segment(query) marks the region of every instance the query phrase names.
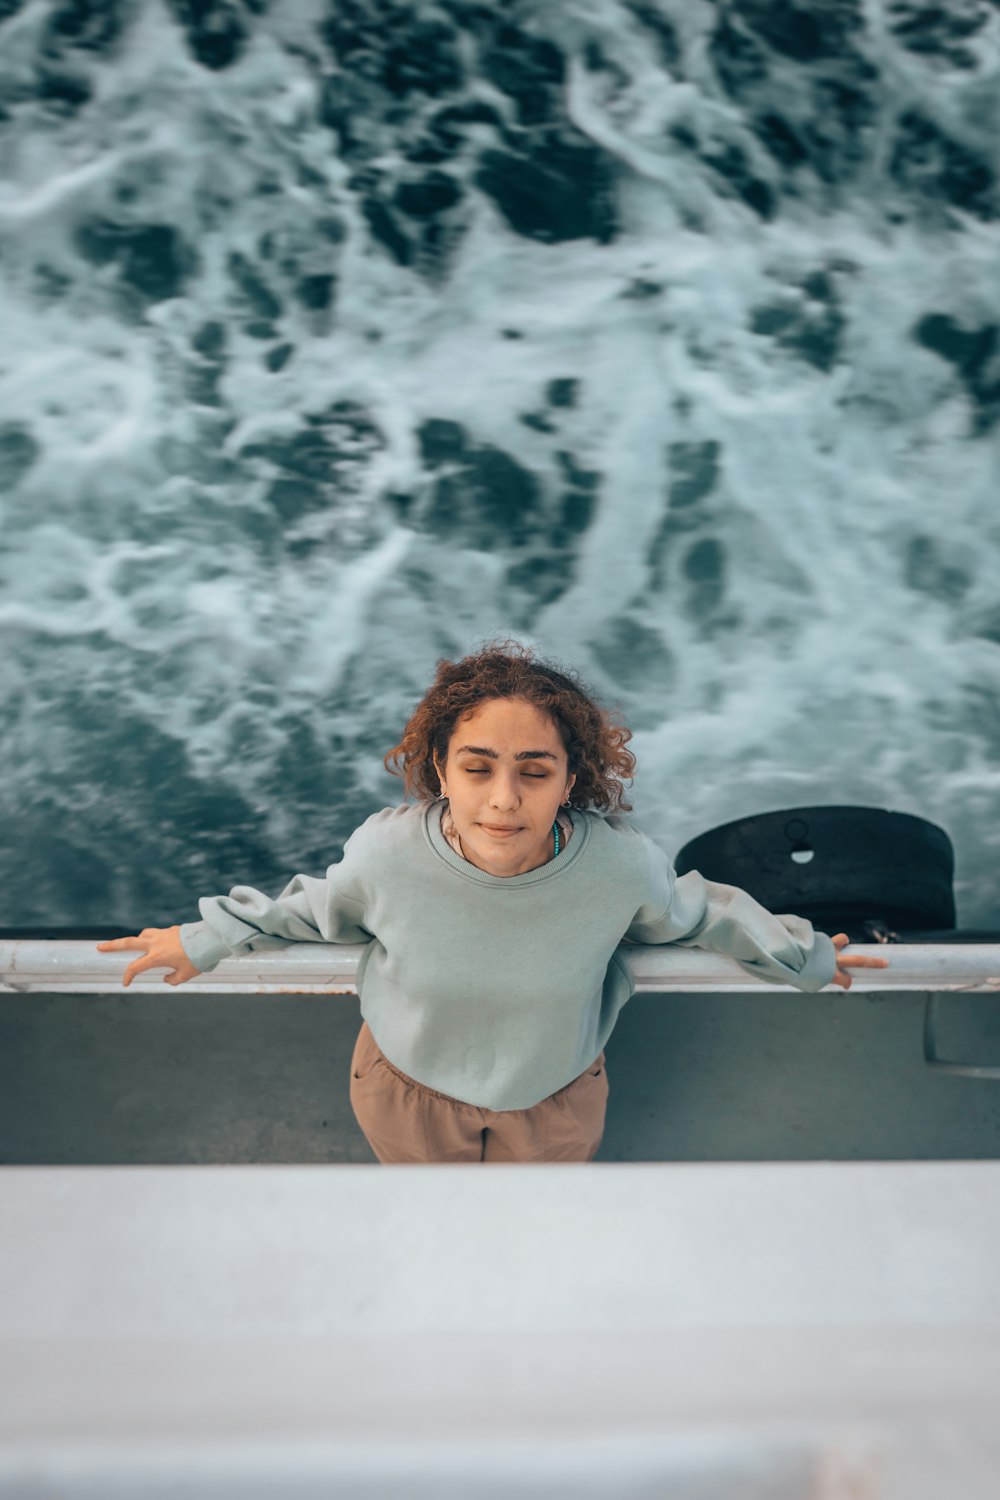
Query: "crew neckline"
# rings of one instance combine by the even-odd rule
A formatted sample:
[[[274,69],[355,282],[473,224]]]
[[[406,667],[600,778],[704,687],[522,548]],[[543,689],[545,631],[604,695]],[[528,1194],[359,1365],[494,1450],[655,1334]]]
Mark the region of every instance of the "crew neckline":
[[[560,854],[532,870],[509,876],[498,876],[484,870],[458,854],[447,841],[441,827],[442,814],[448,798],[431,801],[426,805],[423,818],[424,835],[435,854],[460,875],[478,883],[503,887],[513,887],[531,884],[556,876],[573,864],[582,852],[590,837],[590,820],[572,808],[564,809],[571,821],[574,834]]]

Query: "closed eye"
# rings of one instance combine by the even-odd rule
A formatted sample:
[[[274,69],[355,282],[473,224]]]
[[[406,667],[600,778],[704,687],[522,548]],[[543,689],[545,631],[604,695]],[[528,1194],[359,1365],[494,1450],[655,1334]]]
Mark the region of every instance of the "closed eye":
[[[524,774],[532,779],[547,779],[548,773],[544,772],[538,773],[525,772]],[[466,773],[471,775],[490,774],[486,769],[477,769],[467,768]]]

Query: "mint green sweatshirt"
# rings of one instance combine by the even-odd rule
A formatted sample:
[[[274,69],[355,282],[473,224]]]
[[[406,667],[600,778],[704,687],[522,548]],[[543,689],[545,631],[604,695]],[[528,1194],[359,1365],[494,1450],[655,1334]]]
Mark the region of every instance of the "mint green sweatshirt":
[[[621,942],[694,946],[731,956],[751,975],[816,992],[834,977],[838,957],[831,938],[797,915],[774,915],[737,887],[707,881],[695,870],[679,878],[663,850],[622,816],[572,810],[573,836],[561,854],[525,874],[494,876],[456,854],[441,832],[442,800],[387,808],[370,816],[347,840],[341,861],[329,867],[324,878],[296,875],[275,900],[246,885],[198,902],[202,920],[181,925],[180,942],[196,967],[208,972],[226,957],[300,941],[366,945],[356,973],[361,1012],[385,1057],[410,1077],[453,1098],[498,1111],[529,1108],[578,1077],[601,1052],[635,987]]]

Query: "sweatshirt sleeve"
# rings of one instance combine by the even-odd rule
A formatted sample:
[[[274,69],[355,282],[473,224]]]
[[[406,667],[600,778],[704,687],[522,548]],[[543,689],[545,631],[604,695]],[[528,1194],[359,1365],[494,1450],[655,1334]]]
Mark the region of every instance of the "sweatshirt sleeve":
[[[832,982],[837,966],[837,951],[829,935],[815,930],[807,919],[791,914],[774,915],[741,888],[707,880],[696,870],[679,877],[660,847],[647,839],[650,855],[652,884],[649,899],[638,909],[625,935],[631,941],[647,944],[669,944],[702,948],[734,958],[748,973],[770,982],[786,983],[802,991],[816,992]]]
[[[189,958],[202,973],[213,970],[223,958],[280,947],[294,941],[366,944],[374,936],[365,925],[367,902],[357,860],[350,855],[360,828],[346,841],[343,860],[328,867],[324,878],[296,875],[275,899],[249,886],[234,886],[228,896],[201,897],[198,902],[201,919],[180,925],[180,943]]]

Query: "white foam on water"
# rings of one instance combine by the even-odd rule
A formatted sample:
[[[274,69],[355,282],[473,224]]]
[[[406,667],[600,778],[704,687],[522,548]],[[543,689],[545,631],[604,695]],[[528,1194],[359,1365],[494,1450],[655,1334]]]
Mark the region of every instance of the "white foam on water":
[[[324,6],[285,2],[258,19],[241,61],[216,72],[196,63],[165,6],[140,4],[115,53],[65,48],[59,65],[90,85],[90,102],[62,112],[37,91],[38,63],[49,6],[27,6],[0,29],[0,78],[14,101],[0,136],[0,423],[30,435],[36,456],[3,494],[0,684],[21,728],[4,795],[23,811],[66,774],[75,695],[108,702],[184,744],[199,778],[262,787],[287,737],[282,718],[310,721],[320,742],[336,728],[362,742],[374,719],[403,725],[440,655],[467,652],[485,635],[508,631],[579,669],[636,727],[635,817],[671,852],[707,827],[775,806],[860,802],[923,815],[945,827],[955,842],[960,925],[996,926],[1000,736],[999,429],[975,430],[973,401],[954,364],[914,337],[921,318],[937,314],[972,332],[998,323],[997,221],[905,201],[886,173],[893,120],[916,106],[970,148],[986,149],[991,29],[973,38],[979,70],[905,51],[880,22],[858,44],[882,69],[860,178],[825,190],[803,169],[778,167],[712,73],[710,5],[664,6],[683,45],[685,74],[675,76],[627,7],[613,0],[532,12],[526,25],[566,48],[565,116],[616,164],[617,236],[545,243],[518,235],[473,180],[480,146],[498,144],[492,126],[474,124],[445,167],[467,187],[445,276],[398,264],[370,232],[353,166],[316,112],[332,56],[316,33]],[[542,509],[554,518],[567,486],[564,456],[601,477],[592,525],[549,565],[570,587],[534,610],[505,583],[512,531],[496,521],[492,545],[411,528],[387,498],[405,493],[419,510],[433,491],[417,432],[431,418],[461,423],[470,443],[503,449],[536,478]],[[123,249],[84,253],[83,228],[168,225],[190,263],[170,297],[131,296],[123,286]],[[338,456],[319,505],[276,521],[271,489],[279,446],[305,431],[326,433]],[[778,195],[771,220],[754,213],[707,159],[734,144]],[[715,485],[662,530],[684,455],[716,444]],[[823,69],[774,57],[757,109],[789,107]],[[375,116],[355,118],[376,175],[399,173],[405,139]],[[400,796],[368,742],[352,765],[373,806]],[[336,277],[333,310],[306,306],[290,290],[299,275]],[[226,345],[213,396],[205,400],[212,357],[191,348],[204,324],[220,324]],[[515,104],[481,73],[460,94],[487,101],[515,128]],[[251,689],[266,701],[252,755],[239,753]],[[280,299],[277,312],[238,284],[234,254]],[[557,378],[579,381],[575,406],[547,406],[546,389]],[[329,414],[339,401],[375,425],[377,439]],[[803,352],[807,329],[832,349],[827,365]],[[293,350],[279,370],[264,357],[283,342]],[[294,818],[281,854],[294,861]],[[158,690],[156,662],[174,674]]]

